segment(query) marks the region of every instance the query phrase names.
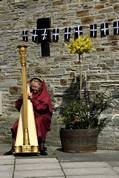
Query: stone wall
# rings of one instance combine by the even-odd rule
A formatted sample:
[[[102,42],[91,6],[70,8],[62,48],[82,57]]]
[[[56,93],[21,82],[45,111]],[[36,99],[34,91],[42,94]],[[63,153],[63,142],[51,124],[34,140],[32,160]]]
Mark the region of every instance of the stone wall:
[[[86,78],[87,78],[89,90],[108,89],[113,99],[112,105],[114,109],[110,109],[104,114],[110,121],[101,134],[99,135],[98,144],[98,149],[119,149],[119,82],[119,36],[113,35],[113,22],[119,18],[119,4],[118,0],[51,0],[53,1],[45,0],[27,0],[19,2],[18,1],[14,2],[9,0],[8,2],[3,0],[4,1],[0,1],[0,14],[1,18],[0,29],[0,34],[1,38],[0,45],[0,91],[2,94],[2,113],[0,117],[0,140],[6,140],[6,138],[10,139],[11,134],[9,129],[12,123],[20,116],[14,107],[14,103],[20,94],[21,88],[21,67],[18,54],[17,45],[21,44],[21,36],[22,30],[26,30],[30,31],[27,52],[27,79],[35,75],[39,76],[40,74],[46,81],[48,87],[53,99],[55,110],[53,115],[52,130],[49,135],[48,140],[49,144],[60,145],[59,134],[59,126],[57,123],[58,118],[60,118],[59,109],[62,104],[64,92],[70,87],[72,80],[79,75],[79,66],[76,62],[79,56],[69,54],[69,53],[64,44],[63,33],[63,28],[66,27],[78,25],[83,25],[83,31],[84,35],[89,33],[90,24],[96,23],[98,26],[98,37],[92,40],[95,50],[88,54],[84,55],[83,66],[83,72]],[[36,28],[37,18],[51,17],[51,28],[60,27],[61,29],[59,43],[50,43],[50,47],[51,53],[50,57],[41,58],[40,44],[32,43],[32,35],[31,31]],[[102,38],[100,36],[100,24],[103,22],[108,22],[110,26],[110,32],[109,36]]]

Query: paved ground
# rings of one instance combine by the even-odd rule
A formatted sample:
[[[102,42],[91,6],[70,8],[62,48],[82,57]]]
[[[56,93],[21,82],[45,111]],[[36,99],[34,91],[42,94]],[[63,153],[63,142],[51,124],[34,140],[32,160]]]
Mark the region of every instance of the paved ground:
[[[108,150],[99,151],[91,153],[65,153],[61,151],[57,148],[55,147],[48,146],[48,155],[46,156],[40,156],[42,155],[34,156],[4,156],[3,153],[9,149],[11,145],[4,144],[0,144],[0,178],[119,178],[119,151],[106,151]]]

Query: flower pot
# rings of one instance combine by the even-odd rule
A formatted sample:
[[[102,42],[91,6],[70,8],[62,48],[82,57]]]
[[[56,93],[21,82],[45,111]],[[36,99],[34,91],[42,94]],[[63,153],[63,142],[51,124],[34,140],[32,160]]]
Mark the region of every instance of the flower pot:
[[[61,128],[60,133],[61,143],[62,147],[62,151],[67,152],[89,152],[93,151],[92,152],[97,150],[97,143],[98,129],[74,129],[70,130],[72,129],[67,129]]]

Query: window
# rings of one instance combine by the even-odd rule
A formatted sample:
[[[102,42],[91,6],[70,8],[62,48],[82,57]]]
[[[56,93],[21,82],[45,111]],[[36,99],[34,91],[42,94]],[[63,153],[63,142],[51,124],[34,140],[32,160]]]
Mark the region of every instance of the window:
[[[38,43],[41,43],[41,51],[42,57],[49,56],[50,56],[50,50],[51,34],[51,30],[47,28],[50,28],[51,26],[51,22],[50,18],[42,18],[37,20],[38,37]]]

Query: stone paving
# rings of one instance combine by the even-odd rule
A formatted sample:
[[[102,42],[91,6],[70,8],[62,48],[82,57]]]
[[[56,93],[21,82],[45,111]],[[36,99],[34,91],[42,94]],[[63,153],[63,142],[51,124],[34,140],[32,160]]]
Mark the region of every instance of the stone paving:
[[[119,178],[119,151],[109,151],[107,150],[99,151],[92,153],[64,153],[59,150],[56,148],[52,147],[48,147],[48,155],[46,156],[40,156],[42,155],[34,156],[4,156],[0,148],[0,178]]]

